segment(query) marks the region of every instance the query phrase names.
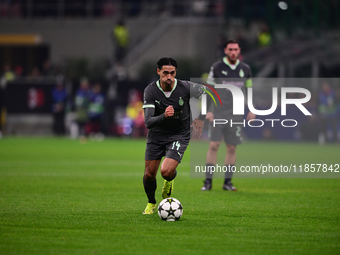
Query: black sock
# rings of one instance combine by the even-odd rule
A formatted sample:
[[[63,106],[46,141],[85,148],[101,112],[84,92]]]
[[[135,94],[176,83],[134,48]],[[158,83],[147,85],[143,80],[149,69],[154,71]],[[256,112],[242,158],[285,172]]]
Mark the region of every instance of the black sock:
[[[210,168],[216,165],[208,163],[206,165],[206,182],[207,182],[211,183],[212,181],[213,176],[213,172],[210,171]]]
[[[235,165],[231,164],[230,165],[226,165],[226,166],[228,170],[228,171],[225,172],[225,179],[224,184],[229,184],[227,183],[231,182],[232,177],[233,173],[233,171],[231,170],[235,169]]]
[[[154,180],[150,181],[145,181],[144,176],[143,177],[143,183],[145,192],[148,198],[148,202],[151,203],[155,204],[156,202],[155,196],[155,192],[157,187],[157,183],[156,178]]]

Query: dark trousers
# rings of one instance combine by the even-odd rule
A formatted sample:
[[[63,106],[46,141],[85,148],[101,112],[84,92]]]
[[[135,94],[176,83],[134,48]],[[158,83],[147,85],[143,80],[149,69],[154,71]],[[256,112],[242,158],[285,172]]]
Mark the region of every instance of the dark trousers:
[[[65,133],[65,113],[63,112],[53,113],[53,130],[54,134],[59,135],[64,135]]]
[[[95,117],[91,117],[90,120],[90,133],[97,133],[101,132],[101,116],[97,116]]]

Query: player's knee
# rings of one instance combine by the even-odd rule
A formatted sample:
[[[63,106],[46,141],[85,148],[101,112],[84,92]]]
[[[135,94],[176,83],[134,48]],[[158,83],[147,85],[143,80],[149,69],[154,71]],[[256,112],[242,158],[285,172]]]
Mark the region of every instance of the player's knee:
[[[217,151],[219,147],[220,143],[216,142],[212,142],[211,144],[210,142],[210,150],[215,151]]]
[[[155,173],[151,171],[148,171],[148,169],[145,170],[144,178],[146,181],[150,181],[155,179],[156,177],[156,171]]]
[[[165,180],[170,181],[174,179],[174,173],[168,172],[163,174],[162,175],[162,176]]]
[[[229,155],[237,153],[236,152],[236,147],[237,146],[233,145],[228,144],[227,147],[227,152]]]
[[[167,168],[163,168],[162,170],[161,168],[161,173],[162,177],[166,180],[169,180],[173,178],[175,170],[173,169]]]

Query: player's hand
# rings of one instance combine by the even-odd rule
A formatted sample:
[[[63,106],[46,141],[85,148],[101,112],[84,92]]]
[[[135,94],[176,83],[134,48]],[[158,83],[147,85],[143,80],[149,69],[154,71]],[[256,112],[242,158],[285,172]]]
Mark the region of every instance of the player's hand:
[[[213,122],[214,118],[214,116],[213,112],[208,112],[207,111],[206,118],[209,122]]]
[[[166,108],[164,113],[166,118],[168,118],[174,115],[174,110],[173,106],[169,105],[171,106],[169,106]]]
[[[193,128],[191,134],[191,136],[200,138],[201,137],[204,123],[204,121],[197,118],[192,122],[191,127]]]
[[[257,117],[256,116],[254,113],[250,112],[249,112],[246,119],[247,119],[247,121],[253,120]]]

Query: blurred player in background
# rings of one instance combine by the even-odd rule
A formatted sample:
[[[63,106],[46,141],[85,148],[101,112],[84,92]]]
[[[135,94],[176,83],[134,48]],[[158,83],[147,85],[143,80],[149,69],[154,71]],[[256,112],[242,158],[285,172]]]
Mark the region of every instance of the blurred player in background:
[[[76,93],[75,100],[76,121],[78,125],[79,138],[81,142],[85,142],[86,140],[86,135],[85,126],[88,121],[88,109],[89,107],[91,94],[90,85],[87,79],[88,78],[82,78],[80,82],[80,87]]]
[[[335,141],[338,139],[340,140],[337,136],[338,124],[337,114],[338,108],[336,100],[336,94],[332,87],[326,82],[323,82],[322,87],[321,85],[321,90],[319,93],[319,112],[321,117],[322,123],[322,129],[324,136],[328,138],[326,139],[329,141]]]
[[[95,83],[92,89],[92,92],[90,97],[88,113],[89,121],[89,133],[95,138],[102,140],[103,136],[101,128],[102,120],[104,112],[105,95],[102,93],[102,89],[101,84],[97,83]]]
[[[208,170],[210,166],[215,166],[217,159],[217,153],[223,136],[226,144],[226,148],[227,152],[225,158],[225,165],[229,171],[226,172],[223,187],[224,190],[229,190],[236,191],[236,189],[231,182],[232,176],[232,169],[235,168],[236,158],[236,146],[241,143],[242,139],[241,134],[243,124],[230,126],[229,124],[231,119],[235,122],[242,122],[244,116],[238,115],[239,116],[233,115],[233,98],[231,92],[226,89],[216,89],[222,101],[222,105],[215,106],[214,109],[210,108],[205,118],[210,121],[210,141],[206,159],[206,179],[202,188],[201,191],[211,190],[213,173]],[[241,52],[238,42],[230,38],[226,43],[224,49],[225,57],[212,65],[208,78],[208,83],[213,86],[216,82],[220,82],[224,79],[230,84],[237,86],[245,92],[245,88],[253,86],[252,85],[251,75],[252,76],[250,67],[246,64],[238,59]],[[224,125],[217,125],[213,127],[213,119],[227,119],[229,123]],[[255,115],[253,113],[249,112],[247,116],[247,121],[250,120],[255,119]]]
[[[62,81],[58,81],[55,87],[52,91],[52,95],[53,103],[52,107],[53,117],[53,130],[54,134],[59,135],[64,135],[65,133],[65,116],[67,100],[67,92]]]
[[[176,168],[181,161],[190,139],[190,109],[189,100],[191,96],[198,98],[203,94],[203,86],[186,81],[175,79],[177,67],[177,63],[174,59],[165,57],[160,59],[157,63],[158,67],[157,72],[160,78],[158,81],[153,82],[146,87],[144,91],[144,101],[143,105],[145,120],[145,126],[149,129],[145,154],[145,171],[143,181],[145,192],[148,198],[148,203],[142,214],[153,214],[156,207],[155,191],[157,187],[156,176],[162,157],[166,156],[161,165],[161,176],[165,179],[162,191],[162,198],[170,197],[173,189],[173,181],[177,174]],[[192,122],[193,133],[200,137],[204,122],[204,116],[201,115]]]

